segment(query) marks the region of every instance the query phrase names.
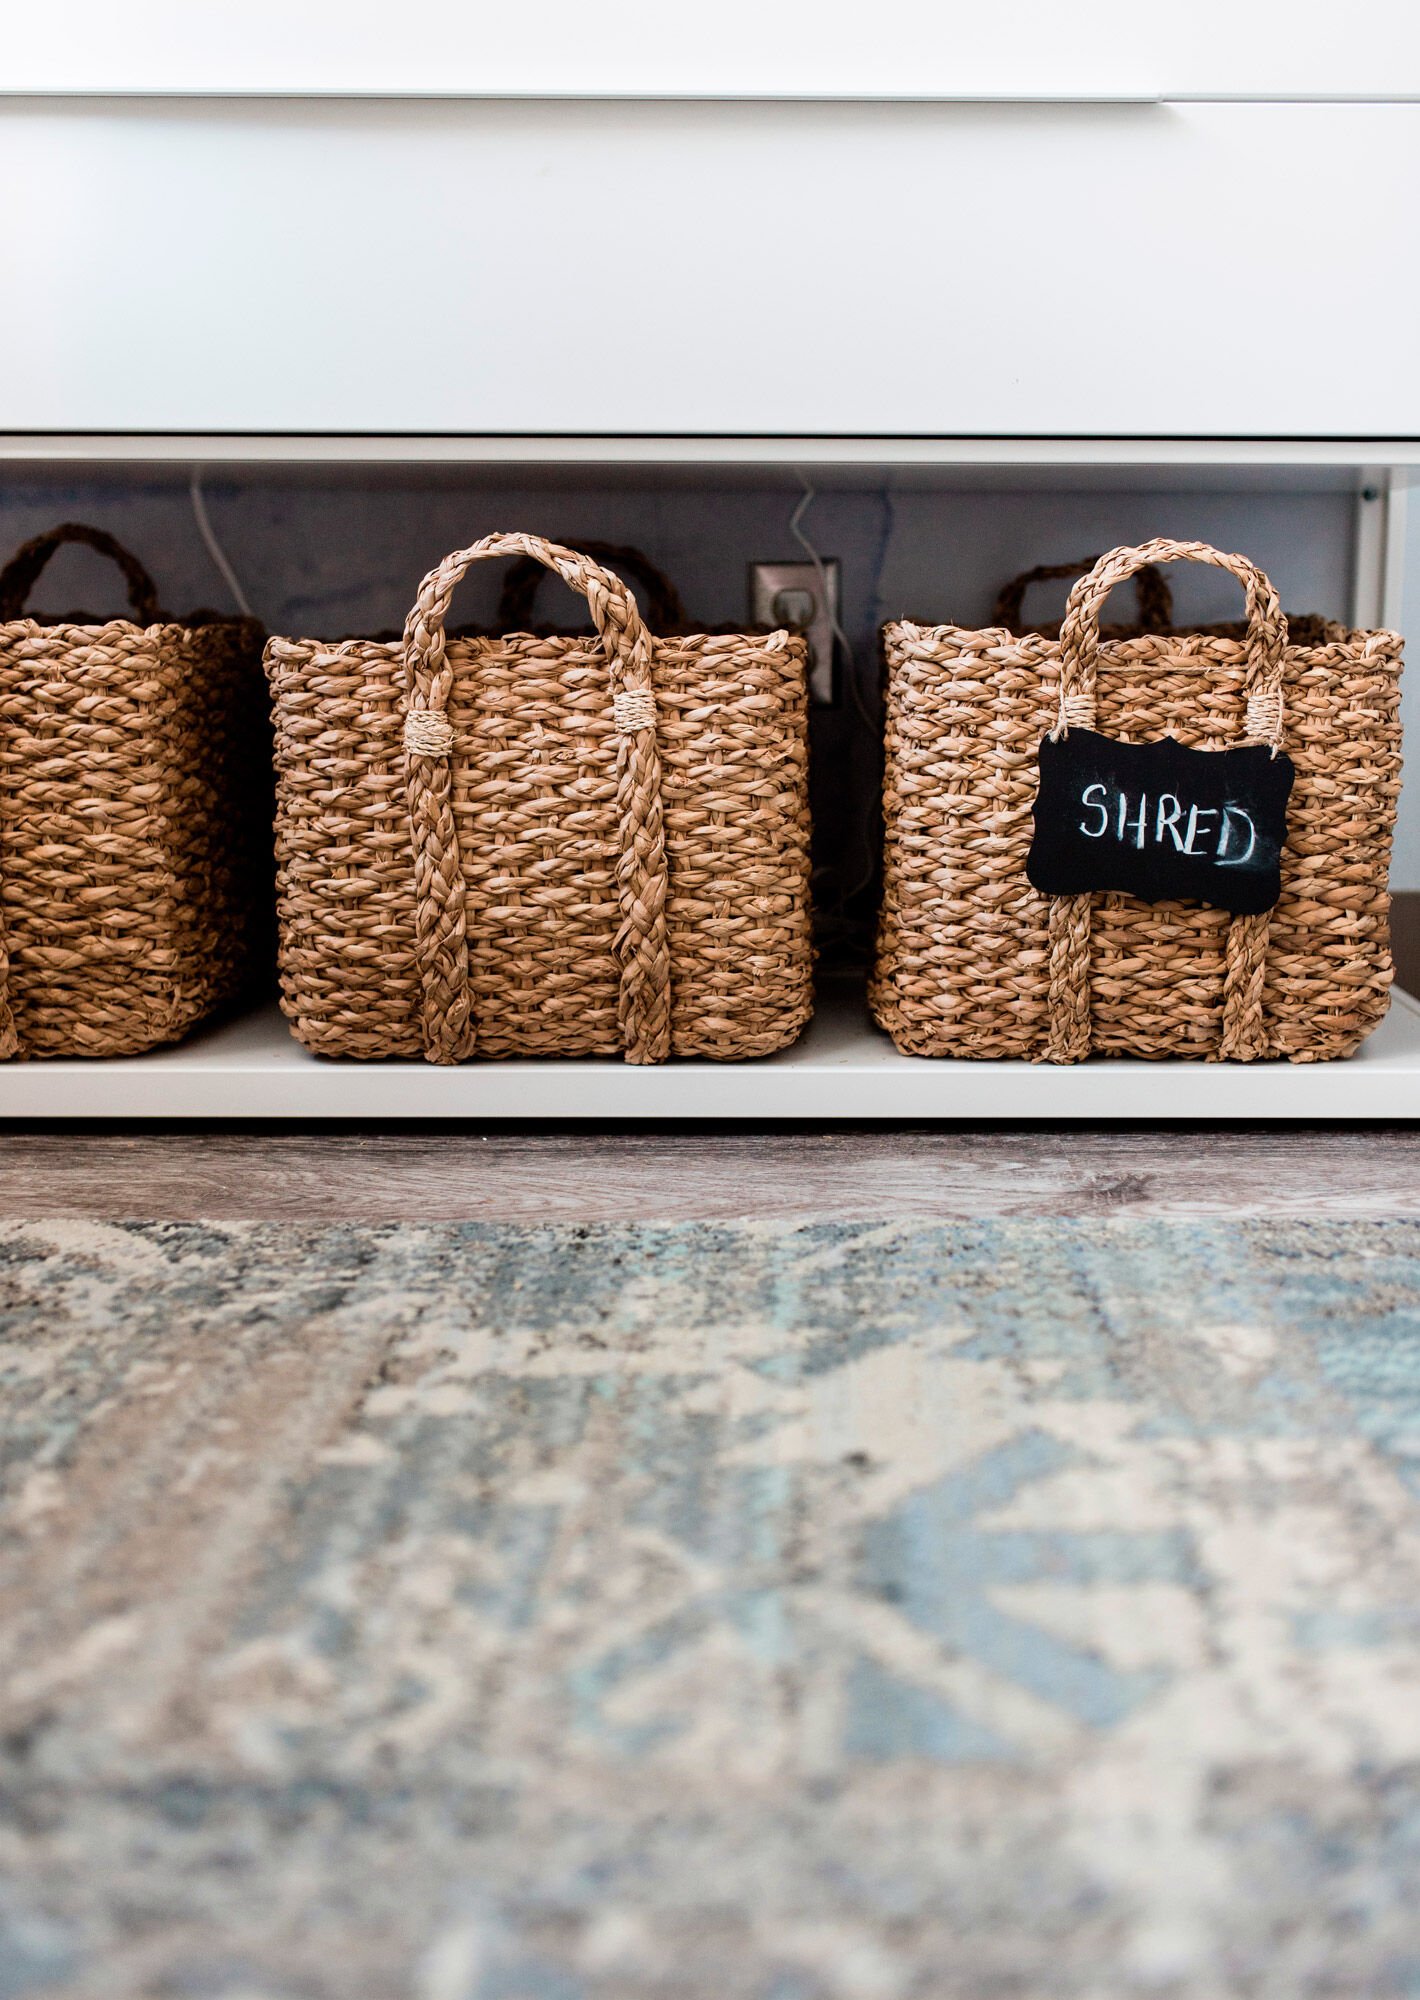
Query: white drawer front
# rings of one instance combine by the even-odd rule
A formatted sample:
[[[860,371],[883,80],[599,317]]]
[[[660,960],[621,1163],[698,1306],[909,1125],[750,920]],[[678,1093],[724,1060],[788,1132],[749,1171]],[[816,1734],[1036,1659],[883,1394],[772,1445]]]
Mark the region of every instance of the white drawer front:
[[[945,107],[544,104],[11,104],[0,112],[0,254],[10,281],[0,328],[0,429],[1391,436],[1420,435],[1420,249],[1402,215],[1420,163],[1420,106]]]
[[[929,0],[718,0],[714,7],[654,0],[542,0],[535,12],[445,0],[163,0],[69,0],[63,33],[56,34],[52,9],[15,10],[4,37],[5,88],[26,91],[332,92],[800,97],[1163,96],[1184,93],[1270,97],[1332,95],[1402,96],[1420,91],[1420,9],[1400,0],[1192,0],[1185,10],[1143,7],[1133,0],[1012,0],[1011,6],[968,6]]]

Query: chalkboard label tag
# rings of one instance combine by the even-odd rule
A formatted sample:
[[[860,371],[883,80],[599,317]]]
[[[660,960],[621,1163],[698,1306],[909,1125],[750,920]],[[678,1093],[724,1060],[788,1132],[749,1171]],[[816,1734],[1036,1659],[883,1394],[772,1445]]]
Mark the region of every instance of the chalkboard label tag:
[[[1239,914],[1258,914],[1275,906],[1281,891],[1280,862],[1295,766],[1285,754],[1274,755],[1265,745],[1206,752],[1186,747],[1169,737],[1150,744],[1128,744],[1088,729],[1072,728],[1061,740],[1043,739],[1039,755],[1040,783],[1034,810],[1035,830],[1025,873],[1035,888],[1052,897],[1120,889],[1148,902],[1191,900]]]

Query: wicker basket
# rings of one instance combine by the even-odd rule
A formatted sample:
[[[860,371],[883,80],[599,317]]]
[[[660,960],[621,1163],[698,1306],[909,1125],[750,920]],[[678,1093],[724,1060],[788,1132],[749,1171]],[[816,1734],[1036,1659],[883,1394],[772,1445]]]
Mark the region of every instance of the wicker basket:
[[[578,542],[578,553],[615,572],[624,583],[628,577],[641,586],[644,594],[639,601],[644,621],[658,634],[691,630],[690,619],[674,583],[637,546],[590,540]],[[539,592],[552,573],[538,557],[524,556],[515,560],[504,574],[496,614],[497,632],[532,630],[565,636],[561,628],[534,625],[533,614]]]
[[[1072,562],[1037,565],[1017,575],[999,590],[991,616],[991,624],[1019,634],[1027,631],[1052,638],[1058,636],[1059,622],[1026,626],[1022,623],[1026,592],[1037,583],[1069,579],[1072,583],[1101,560],[1097,553]],[[1132,578],[1137,598],[1137,615],[1135,623],[1102,627],[1100,636],[1115,639],[1169,630],[1173,621],[1172,591],[1163,573],[1156,565],[1146,564]]]
[[[729,1060],[765,1055],[794,1040],[811,1014],[805,644],[786,632],[651,639],[624,584],[594,561],[534,536],[497,533],[451,555],[424,579],[400,643],[271,639],[265,652],[277,728],[278,913],[283,1004],[301,1042],[323,1055],[456,1062],[472,1057],[612,1055],[647,1064],[674,1054]],[[588,599],[597,634],[444,635],[452,590],[475,561],[505,555],[534,556]]]
[[[116,1056],[137,1053],[179,1038],[243,986],[254,951],[263,794],[270,754],[261,732],[260,628],[250,619],[175,622],[157,609],[153,583],[140,564],[105,533],[66,523],[22,547],[0,576],[0,890],[4,932],[0,961],[0,1056]],[[51,554],[68,541],[82,543],[115,560],[127,580],[134,620],[94,621],[81,612],[59,620],[20,616],[27,595]]]
[[[1387,876],[1400,770],[1399,677],[1402,643],[1398,635],[1317,623],[1316,644],[1294,645],[1270,582],[1246,560],[1196,543],[1162,541],[1110,552],[1073,588],[1059,637],[897,623],[886,628],[885,889],[871,999],[874,1015],[906,1053],[1076,1062],[1093,1051],[1153,1057],[1328,1059],[1350,1053],[1386,1014],[1390,976]],[[1278,905],[1266,915],[1238,917],[1190,902],[1147,904],[1122,894],[1045,898],[1025,879],[1041,736],[1072,725],[1141,743],[1167,736],[1205,750],[1263,741],[1286,749],[1296,766]],[[1229,569],[1247,589],[1247,624],[1100,644],[1099,615],[1108,591],[1147,564],[1184,558]]]
[[[1173,596],[1167,579],[1159,567],[1146,563],[1131,579],[1137,594],[1136,618],[1131,622],[1100,624],[1099,635],[1102,641],[1116,641],[1151,633],[1179,637],[1200,632],[1209,636],[1240,637],[1246,629],[1234,621],[1179,629],[1173,623]],[[999,590],[990,621],[1018,635],[1029,633],[1053,639],[1059,637],[1060,621],[1022,624],[1025,591],[1038,582],[1069,578],[1073,583],[1103,559],[1097,554],[1072,563],[1040,565],[1019,574]],[[1313,615],[1287,614],[1288,635],[1292,646],[1326,644],[1329,621]]]

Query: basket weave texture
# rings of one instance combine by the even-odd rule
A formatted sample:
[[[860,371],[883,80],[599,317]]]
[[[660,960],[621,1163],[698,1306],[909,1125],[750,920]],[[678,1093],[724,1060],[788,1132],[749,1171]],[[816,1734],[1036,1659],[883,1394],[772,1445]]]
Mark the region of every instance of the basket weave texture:
[[[299,1039],[317,1053],[350,1058],[422,1057],[441,1064],[481,1057],[616,1055],[641,1064],[677,1055],[729,1060],[768,1054],[794,1040],[811,1014],[806,645],[788,632],[650,638],[622,581],[590,558],[527,534],[494,534],[450,556],[424,579],[400,643],[271,639],[265,653],[276,724],[278,907],[283,1005]],[[536,558],[588,600],[596,634],[444,635],[453,588],[474,562],[509,554]]]
[[[901,623],[886,626],[885,887],[870,1000],[875,1017],[906,1053],[1075,1062],[1094,1052],[1152,1057],[1319,1060],[1348,1055],[1385,1015],[1391,978],[1387,877],[1400,774],[1399,635],[1306,621],[1316,644],[1293,645],[1272,585],[1248,560],[1195,543],[1164,540],[1108,552],[1072,590],[1059,636]],[[1295,765],[1279,903],[1266,915],[1237,917],[1190,902],[1145,903],[1121,893],[1045,898],[1025,878],[1042,735],[1085,726],[1138,744],[1170,736],[1191,747],[1215,750],[1258,741],[1287,751]],[[1144,565],[1187,559],[1231,570],[1248,594],[1245,625],[1100,642],[1099,619],[1108,592]]]
[[[100,531],[65,523],[24,546],[0,577],[0,1057],[122,1056],[178,1039],[246,983],[255,943],[263,780],[270,756],[262,737],[259,625],[247,619],[176,623],[157,609],[152,581],[132,556]],[[48,558],[65,542],[82,542],[117,561],[128,582],[133,621],[43,620],[19,615],[25,598]]]

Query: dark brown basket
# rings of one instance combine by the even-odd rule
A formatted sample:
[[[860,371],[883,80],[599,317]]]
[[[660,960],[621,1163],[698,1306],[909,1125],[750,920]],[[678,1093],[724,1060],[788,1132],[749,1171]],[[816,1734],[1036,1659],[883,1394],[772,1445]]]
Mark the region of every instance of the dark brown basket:
[[[1073,584],[1101,559],[1099,553],[1071,562],[1037,565],[1021,573],[1000,588],[989,623],[1019,634],[1029,631],[1045,637],[1058,637],[1059,621],[1024,626],[1022,622],[1026,592],[1040,582],[1068,580]],[[1168,630],[1173,624],[1173,600],[1169,583],[1158,565],[1149,564],[1140,569],[1133,579],[1137,601],[1137,616],[1133,624],[1112,624],[1102,629],[1104,637],[1115,639]]]
[[[628,577],[642,588],[639,604],[645,624],[659,636],[690,629],[691,621],[674,583],[643,551],[632,545],[589,540],[577,542],[578,553],[613,571],[624,582]],[[552,573],[539,557],[523,556],[513,562],[504,575],[495,621],[498,633],[526,630],[561,632],[564,628],[534,625],[532,617],[539,591]],[[565,538],[554,538],[556,545],[565,545]]]

